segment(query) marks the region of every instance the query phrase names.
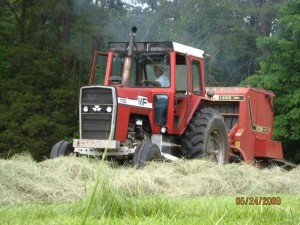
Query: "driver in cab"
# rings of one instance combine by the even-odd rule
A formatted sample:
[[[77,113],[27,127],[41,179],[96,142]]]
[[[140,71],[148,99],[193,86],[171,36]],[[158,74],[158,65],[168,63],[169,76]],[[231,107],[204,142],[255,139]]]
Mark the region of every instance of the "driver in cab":
[[[164,68],[162,66],[158,65],[154,65],[153,68],[154,73],[156,77],[156,78],[155,82],[159,85],[158,86],[164,87],[168,87],[170,86],[170,82],[168,77],[167,76],[164,72]]]

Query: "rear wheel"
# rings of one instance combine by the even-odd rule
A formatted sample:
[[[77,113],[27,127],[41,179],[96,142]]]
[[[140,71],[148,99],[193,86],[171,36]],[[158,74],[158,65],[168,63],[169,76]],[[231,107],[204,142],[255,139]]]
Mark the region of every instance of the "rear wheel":
[[[159,147],[155,144],[149,141],[146,141],[144,142],[138,146],[134,154],[133,159],[133,165],[137,167],[141,167],[145,166],[148,162],[152,161],[156,161],[161,160],[161,153]]]
[[[199,158],[208,158],[218,162],[220,164],[224,164],[228,163],[229,159],[229,155],[228,136],[225,123],[222,116],[216,111],[210,108],[204,108],[197,111],[192,119],[185,132],[182,138],[182,149],[185,156],[190,159]]]
[[[54,145],[51,151],[50,155],[50,159],[52,159],[63,156],[67,156],[71,154],[73,152],[73,148],[72,143],[71,143],[67,141],[62,140]]]

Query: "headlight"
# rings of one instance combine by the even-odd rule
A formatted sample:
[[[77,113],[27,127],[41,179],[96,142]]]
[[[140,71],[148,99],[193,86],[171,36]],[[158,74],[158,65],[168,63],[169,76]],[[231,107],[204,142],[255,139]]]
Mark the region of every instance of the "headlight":
[[[112,111],[112,107],[111,106],[107,106],[106,111],[107,113],[111,113]]]
[[[167,132],[167,128],[166,127],[162,127],[161,129],[161,133],[165,134]]]
[[[141,120],[136,120],[136,125],[141,126],[143,125],[143,121]]]
[[[84,113],[87,113],[89,110],[88,106],[83,106],[82,110],[83,110]]]

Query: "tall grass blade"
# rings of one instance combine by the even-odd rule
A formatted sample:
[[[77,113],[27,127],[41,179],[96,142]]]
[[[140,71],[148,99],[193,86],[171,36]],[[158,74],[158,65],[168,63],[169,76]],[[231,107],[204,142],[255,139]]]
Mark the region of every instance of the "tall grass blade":
[[[103,153],[102,158],[100,162],[100,164],[97,170],[96,179],[94,184],[92,188],[91,195],[90,193],[89,197],[85,210],[82,222],[80,223],[83,225],[86,223],[86,220],[89,214],[93,201],[94,200],[96,191],[99,185],[100,179],[100,173],[102,170],[104,161],[108,150],[108,146],[110,146],[110,143],[112,139],[114,133],[114,129],[115,129],[114,125],[111,125],[111,129],[109,137],[106,148],[105,149]]]

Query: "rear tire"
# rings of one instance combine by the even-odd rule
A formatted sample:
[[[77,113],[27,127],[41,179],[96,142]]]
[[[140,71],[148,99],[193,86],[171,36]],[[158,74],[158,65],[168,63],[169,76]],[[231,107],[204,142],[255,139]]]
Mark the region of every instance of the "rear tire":
[[[222,116],[216,111],[211,108],[204,108],[197,111],[191,121],[182,137],[182,150],[185,157],[189,159],[202,158],[208,158],[218,162],[220,165],[227,164],[229,160],[229,153],[228,136],[225,123]]]
[[[134,154],[133,159],[133,165],[136,167],[144,167],[148,162],[153,161],[157,161],[161,160],[161,153],[159,147],[155,144],[149,141],[146,141],[144,142],[138,146]]]
[[[51,151],[50,155],[50,159],[52,159],[63,156],[67,156],[71,154],[73,152],[73,148],[72,143],[71,143],[67,141],[62,140],[54,145]]]

